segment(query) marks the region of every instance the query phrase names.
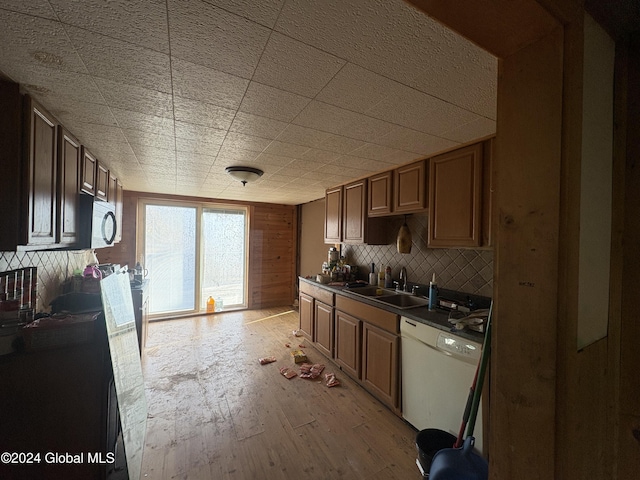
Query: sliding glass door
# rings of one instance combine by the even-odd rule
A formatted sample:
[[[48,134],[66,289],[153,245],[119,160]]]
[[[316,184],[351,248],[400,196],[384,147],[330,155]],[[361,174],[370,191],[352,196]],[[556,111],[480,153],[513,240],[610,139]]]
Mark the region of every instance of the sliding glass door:
[[[207,204],[161,203],[150,200],[141,202],[141,216],[144,225],[142,238],[139,240],[143,251],[150,285],[149,315],[166,317],[205,311],[207,298],[211,296],[216,300],[217,306],[225,309],[246,307],[247,210],[243,207]]]

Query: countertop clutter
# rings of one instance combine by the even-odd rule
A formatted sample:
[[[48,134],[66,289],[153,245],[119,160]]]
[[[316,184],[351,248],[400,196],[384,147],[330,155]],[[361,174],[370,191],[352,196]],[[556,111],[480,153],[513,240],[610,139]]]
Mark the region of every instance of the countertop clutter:
[[[423,299],[424,306],[419,305],[400,308],[389,303],[385,303],[375,299],[375,296],[368,296],[359,293],[360,289],[366,289],[370,287],[350,287],[348,282],[321,283],[312,278],[298,277],[301,281],[333,293],[342,295],[368,305],[388,311],[457,335],[470,340],[481,342],[484,337],[483,333],[466,328],[462,330],[458,330],[453,326],[459,318],[464,315],[463,310],[478,311],[488,309],[491,302],[490,298],[441,288],[438,295],[440,305],[434,310],[429,310],[426,297],[412,295],[408,293],[398,293],[408,298]],[[460,311],[456,310],[453,305],[463,307]],[[385,288],[386,293],[396,293]]]

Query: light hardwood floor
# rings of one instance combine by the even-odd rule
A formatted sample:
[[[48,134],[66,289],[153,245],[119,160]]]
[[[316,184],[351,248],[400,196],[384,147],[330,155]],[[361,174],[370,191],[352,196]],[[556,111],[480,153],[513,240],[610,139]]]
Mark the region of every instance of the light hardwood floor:
[[[292,331],[298,326],[298,313],[284,308],[255,311],[236,312],[150,323],[143,366],[149,414],[142,469],[143,478],[170,479],[369,479],[384,480],[421,478],[416,466],[415,430],[376,400],[303,339],[294,337]],[[325,372],[334,372],[342,384],[328,389],[323,381],[295,378],[288,380],[279,373],[280,366],[294,366],[287,343],[294,347],[301,343],[306,344],[305,352],[311,362],[326,364]],[[276,355],[277,362],[259,366],[258,357]]]

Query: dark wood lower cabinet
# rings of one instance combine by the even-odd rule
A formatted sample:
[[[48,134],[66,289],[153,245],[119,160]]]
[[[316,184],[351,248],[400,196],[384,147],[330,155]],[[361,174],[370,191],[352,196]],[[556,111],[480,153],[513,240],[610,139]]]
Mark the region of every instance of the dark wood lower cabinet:
[[[329,358],[334,358],[334,332],[333,307],[325,304],[316,300],[315,305],[315,344],[317,348]]]
[[[362,322],[358,319],[341,311],[335,310],[335,362],[340,365],[342,369],[348,373],[356,379],[360,379],[361,359],[361,336]]]
[[[362,364],[362,381],[365,387],[381,400],[393,408],[399,408],[398,398],[399,394],[398,374],[399,368],[399,340],[398,336],[363,321]]]
[[[299,327],[304,336],[313,342],[313,327],[314,305],[314,298],[304,293],[300,293],[299,298],[299,309],[300,323]]]

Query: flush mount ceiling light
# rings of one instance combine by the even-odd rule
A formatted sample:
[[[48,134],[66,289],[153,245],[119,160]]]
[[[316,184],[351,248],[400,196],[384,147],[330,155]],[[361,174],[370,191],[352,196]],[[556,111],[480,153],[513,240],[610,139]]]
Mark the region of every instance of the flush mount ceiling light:
[[[234,178],[238,180],[245,186],[248,182],[256,180],[263,175],[263,171],[259,169],[251,167],[235,166],[226,167],[225,171]]]

